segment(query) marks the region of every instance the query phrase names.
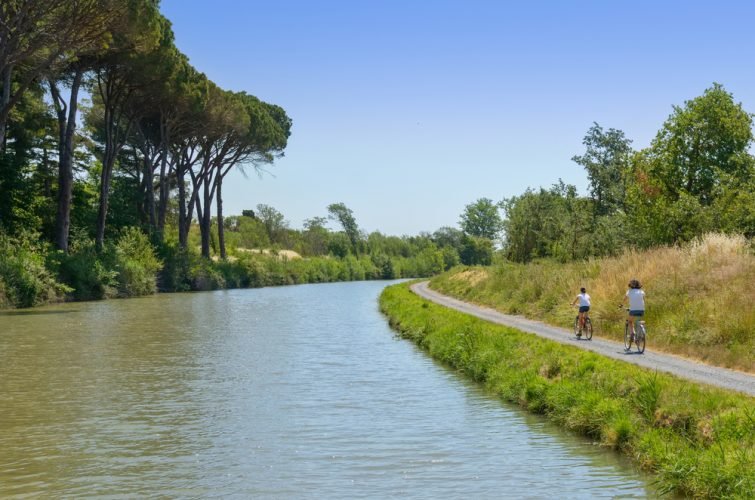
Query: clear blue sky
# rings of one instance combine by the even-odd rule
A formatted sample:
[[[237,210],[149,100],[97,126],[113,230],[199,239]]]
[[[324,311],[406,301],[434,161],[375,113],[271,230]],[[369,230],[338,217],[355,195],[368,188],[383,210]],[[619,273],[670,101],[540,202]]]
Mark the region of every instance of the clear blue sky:
[[[342,202],[352,209],[361,229],[393,235],[410,235],[456,225],[465,205],[485,196],[495,201],[522,193],[527,187],[548,187],[560,178],[586,193],[586,173],[569,158],[584,151],[581,141],[592,122],[623,130],[637,149],[646,147],[675,106],[699,95],[714,82],[721,83],[748,112],[755,112],[755,2],[709,1],[547,1],[415,0],[331,1],[161,0],[161,11],[173,24],[177,45],[195,67],[224,89],[248,92],[286,109],[294,124],[285,157],[277,161],[262,178],[232,174],[224,186],[224,210],[232,215],[263,202],[281,211],[294,228],[300,228],[304,219],[326,215],[329,203]]]

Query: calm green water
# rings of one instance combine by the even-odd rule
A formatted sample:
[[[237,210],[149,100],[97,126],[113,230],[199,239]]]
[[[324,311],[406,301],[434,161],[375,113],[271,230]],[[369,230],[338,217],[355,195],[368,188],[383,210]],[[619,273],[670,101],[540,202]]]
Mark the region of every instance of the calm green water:
[[[147,298],[73,304],[0,314],[0,497],[107,497],[368,498],[641,497],[653,495],[646,482],[615,454],[557,430],[544,421],[507,406],[428,357],[409,342],[397,339],[376,307],[383,281],[168,295]]]

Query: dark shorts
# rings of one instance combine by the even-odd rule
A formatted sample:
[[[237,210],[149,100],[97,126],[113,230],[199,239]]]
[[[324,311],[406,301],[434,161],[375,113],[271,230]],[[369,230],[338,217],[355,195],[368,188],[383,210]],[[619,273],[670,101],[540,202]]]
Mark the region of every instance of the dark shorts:
[[[639,317],[645,316],[644,315],[644,310],[630,310],[629,313],[630,316]]]
[[[579,308],[579,312],[581,313],[589,311],[590,307],[591,306],[580,306]]]

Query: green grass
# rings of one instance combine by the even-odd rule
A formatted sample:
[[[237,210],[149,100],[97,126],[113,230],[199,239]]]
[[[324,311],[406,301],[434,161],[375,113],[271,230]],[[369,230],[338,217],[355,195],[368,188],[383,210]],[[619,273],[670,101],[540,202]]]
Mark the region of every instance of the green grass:
[[[503,399],[516,403],[532,412],[545,415],[563,427],[589,437],[603,445],[624,453],[642,468],[657,474],[659,491],[703,498],[752,498],[755,493],[755,400],[745,395],[700,385],[550,341],[506,327],[490,323],[428,302],[411,293],[406,283],[386,288],[380,299],[381,308],[401,335],[415,342],[437,358],[484,385]]]
[[[624,296],[629,279],[638,278],[647,294],[648,347],[702,360],[708,363],[755,373],[755,255],[744,238],[708,234],[704,239],[682,247],[661,247],[641,252],[628,252],[622,256],[561,264],[553,261],[540,261],[528,264],[502,263],[489,267],[457,268],[432,280],[432,288],[461,299],[485,305],[510,314],[518,314],[567,328],[574,322],[575,310],[570,304],[583,285],[592,297],[591,315],[596,336],[622,340],[625,312],[617,308]]]

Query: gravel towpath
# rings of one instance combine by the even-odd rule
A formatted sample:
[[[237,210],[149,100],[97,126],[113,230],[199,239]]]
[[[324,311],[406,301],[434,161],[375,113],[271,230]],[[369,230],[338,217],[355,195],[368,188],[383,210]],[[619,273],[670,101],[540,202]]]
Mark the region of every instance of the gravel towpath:
[[[625,352],[623,343],[595,337],[590,341],[580,340],[575,337],[572,330],[553,326],[518,316],[507,315],[492,309],[468,303],[439,293],[429,288],[429,282],[425,281],[411,285],[411,290],[416,294],[430,301],[491,322],[508,326],[564,344],[595,352],[599,354],[654,370],[670,373],[679,377],[698,382],[741,392],[755,397],[755,376],[746,373],[708,365],[665,353],[652,352],[652,329],[649,336],[648,347],[642,355],[635,351]]]

